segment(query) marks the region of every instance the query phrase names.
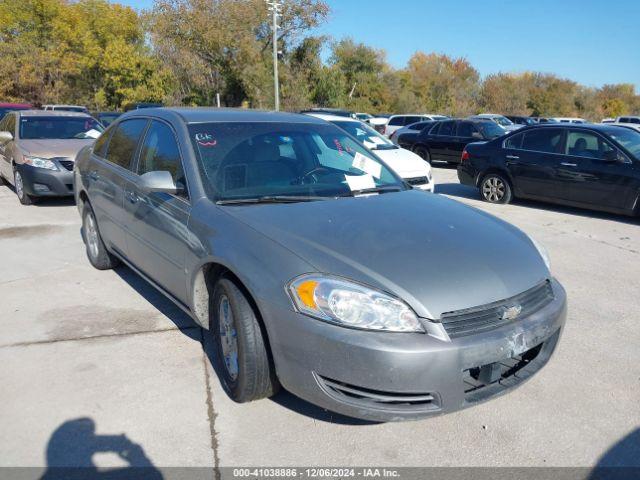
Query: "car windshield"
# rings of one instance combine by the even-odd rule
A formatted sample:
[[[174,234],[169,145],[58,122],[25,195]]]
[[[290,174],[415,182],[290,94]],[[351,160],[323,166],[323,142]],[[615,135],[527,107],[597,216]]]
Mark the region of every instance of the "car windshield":
[[[485,138],[490,139],[498,138],[506,133],[506,130],[502,127],[493,122],[489,121],[483,121],[476,124],[482,133]]]
[[[99,114],[99,119],[101,123],[105,126],[109,125],[119,117],[121,115],[116,113],[117,114]]]
[[[609,136],[620,144],[636,157],[636,159],[640,159],[640,132],[628,128],[620,127],[615,127],[606,130]]]
[[[512,121],[505,117],[501,116],[496,116],[491,118],[499,125],[504,126],[510,126],[514,124]]]
[[[398,147],[385,137],[380,134],[375,130],[364,123],[352,121],[332,121],[332,123],[344,130],[355,138],[366,147],[373,150],[386,150],[397,149]]]
[[[336,126],[328,124],[255,122],[237,123],[215,123],[189,124],[190,137],[198,158],[201,173],[209,198],[218,202],[288,197],[297,201],[319,200],[362,193],[405,190],[404,182],[356,141]]]
[[[59,116],[44,117],[42,116],[35,117],[22,117],[20,121],[20,139],[94,139],[98,137],[104,129],[96,119],[89,117]]]

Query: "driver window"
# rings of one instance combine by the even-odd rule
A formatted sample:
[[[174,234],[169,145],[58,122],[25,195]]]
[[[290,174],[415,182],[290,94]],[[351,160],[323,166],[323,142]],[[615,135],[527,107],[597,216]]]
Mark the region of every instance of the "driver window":
[[[597,159],[604,159],[606,152],[616,150],[600,137],[593,133],[585,131],[570,131],[567,136],[566,149],[565,154],[575,156]]]

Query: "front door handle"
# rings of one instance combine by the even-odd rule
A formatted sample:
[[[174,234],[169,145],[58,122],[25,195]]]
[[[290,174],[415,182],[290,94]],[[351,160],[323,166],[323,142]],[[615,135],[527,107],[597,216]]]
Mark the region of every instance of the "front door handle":
[[[511,155],[506,155],[507,160],[508,159],[515,160],[519,160],[520,158],[519,156]]]
[[[570,167],[575,167],[578,165],[574,163],[570,163],[564,162],[560,164],[563,166]]]
[[[98,172],[94,170],[89,173],[89,177],[90,179],[95,181],[99,179],[99,177]]]
[[[139,201],[139,197],[134,193],[136,192],[129,191],[125,193],[128,201],[133,204],[137,203]]]

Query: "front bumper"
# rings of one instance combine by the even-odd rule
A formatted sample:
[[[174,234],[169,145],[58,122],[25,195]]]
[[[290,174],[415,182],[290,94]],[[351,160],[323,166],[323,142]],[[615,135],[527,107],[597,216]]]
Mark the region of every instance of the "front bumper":
[[[372,421],[395,421],[421,418],[456,411],[505,393],[524,382],[544,366],[556,348],[566,317],[566,295],[561,285],[553,280],[554,300],[532,315],[491,331],[450,340],[447,335],[386,333],[353,330],[324,323],[282,308],[263,306],[263,313],[269,324],[269,335],[278,377],[285,388],[300,397],[323,408],[349,416]],[[435,331],[442,325],[435,323]]]
[[[73,172],[66,169],[60,166],[58,171],[34,167],[25,164],[21,164],[16,166],[22,175],[25,192],[31,196],[46,197],[73,196]]]

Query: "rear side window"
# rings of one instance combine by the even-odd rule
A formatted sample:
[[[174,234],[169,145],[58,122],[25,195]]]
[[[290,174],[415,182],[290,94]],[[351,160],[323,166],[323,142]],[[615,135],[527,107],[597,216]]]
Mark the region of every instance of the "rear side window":
[[[165,123],[153,120],[147,132],[142,146],[139,160],[138,173],[141,175],[148,172],[157,171],[166,171],[170,172],[176,185],[183,188],[186,193],[186,182],[182,166],[180,152],[175,136],[171,128]],[[186,196],[185,192],[182,196]]]
[[[454,132],[455,122],[451,121],[446,121],[448,122],[443,122],[438,133],[438,135],[443,136],[449,136],[453,135]]]
[[[510,137],[506,140],[504,144],[504,148],[511,149],[520,149],[522,144],[523,134],[518,134]]]
[[[547,153],[559,153],[563,130],[559,129],[553,129],[541,128],[528,131],[524,134],[524,138],[522,144],[522,149]]]
[[[418,116],[408,116],[410,117],[405,117],[405,121],[404,124],[406,125],[410,125],[419,122],[423,120],[423,118]]]
[[[391,126],[402,126],[405,124],[404,121],[404,117],[395,117],[391,119],[388,124]]]
[[[131,170],[133,158],[135,153],[141,136],[147,124],[147,119],[134,119],[127,120],[119,124],[113,134],[109,143],[106,155],[106,159],[110,162],[127,169]]]
[[[441,124],[442,123],[436,123],[431,129],[428,133],[431,135],[438,135]]]
[[[473,134],[476,130],[474,126],[471,122],[460,122],[457,127],[457,136],[460,137],[472,137]]]

